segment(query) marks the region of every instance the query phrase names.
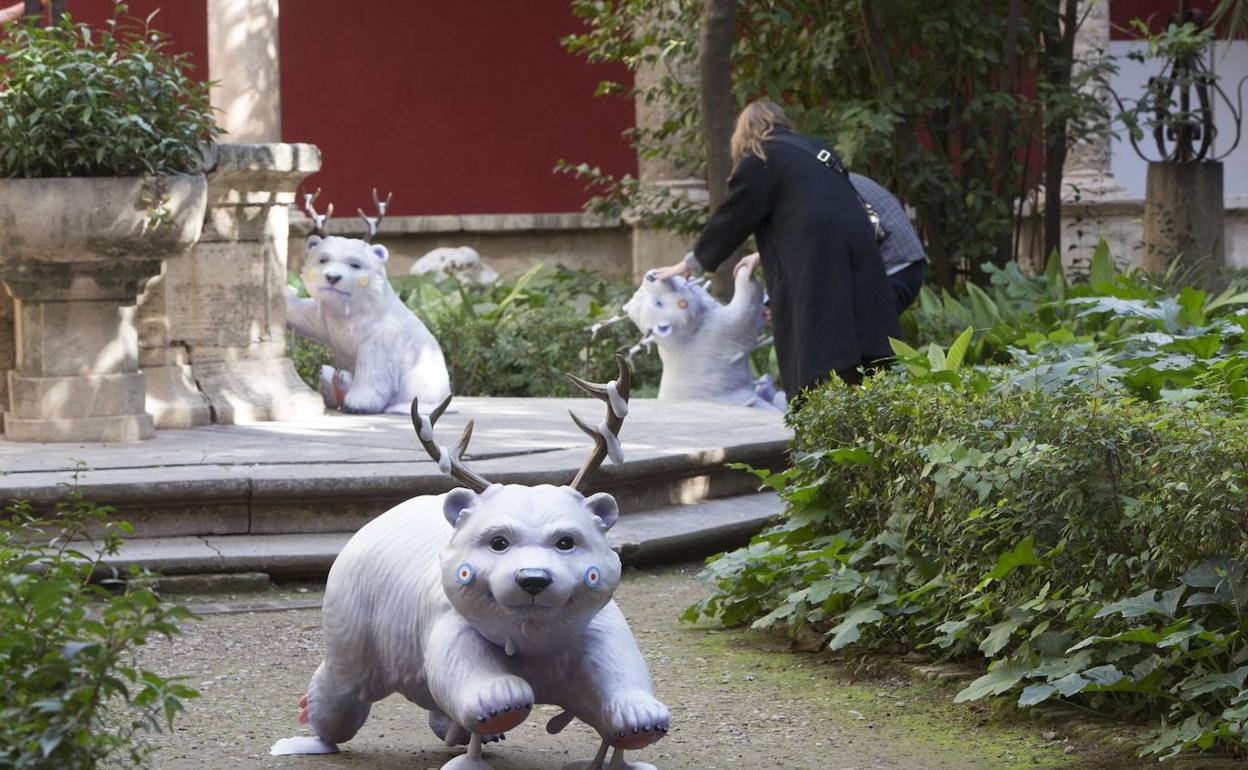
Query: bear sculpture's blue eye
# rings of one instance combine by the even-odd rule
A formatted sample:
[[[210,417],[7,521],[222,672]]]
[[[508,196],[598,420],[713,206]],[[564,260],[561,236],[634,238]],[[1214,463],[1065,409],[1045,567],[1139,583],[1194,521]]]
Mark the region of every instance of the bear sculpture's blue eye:
[[[490,548],[496,552],[504,552],[510,545],[509,541],[504,537],[500,536],[496,536],[490,541]]]
[[[361,263],[357,261],[353,261],[349,263],[352,269],[357,269],[355,270],[361,269]]]
[[[556,548],[561,551],[569,551],[573,550],[575,546],[575,542],[573,538],[569,536],[565,536],[558,539],[555,544]]]
[[[320,265],[321,264],[326,264],[330,261],[328,256],[322,256],[319,260]]]

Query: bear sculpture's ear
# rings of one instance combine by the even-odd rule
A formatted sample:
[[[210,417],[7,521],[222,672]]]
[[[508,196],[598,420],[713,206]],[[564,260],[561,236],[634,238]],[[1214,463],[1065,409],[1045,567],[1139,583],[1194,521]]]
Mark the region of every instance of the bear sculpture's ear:
[[[463,517],[466,511],[478,501],[478,495],[474,491],[464,488],[457,488],[446,494],[443,504],[443,512],[446,519],[452,526],[456,526]]]
[[[370,244],[370,248],[373,255],[375,257],[380,261],[384,263],[388,260],[388,251],[384,245],[378,244]]]
[[[609,530],[618,519],[619,511],[617,501],[608,493],[597,493],[585,499],[585,504],[588,510],[600,520],[605,530]]]
[[[310,251],[320,245],[323,239],[319,235],[313,234],[308,236],[306,243],[307,250]]]

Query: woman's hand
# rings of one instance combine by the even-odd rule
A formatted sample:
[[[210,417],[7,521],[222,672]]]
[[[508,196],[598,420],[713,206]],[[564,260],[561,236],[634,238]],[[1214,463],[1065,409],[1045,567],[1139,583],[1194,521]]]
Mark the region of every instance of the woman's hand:
[[[735,279],[742,270],[746,270],[751,276],[760,265],[761,258],[759,252],[754,252],[742,258],[735,267],[733,274]]]
[[[683,261],[670,266],[656,269],[651,271],[654,275],[656,280],[665,280],[674,276],[680,276],[686,278],[691,276],[692,271],[689,265]]]

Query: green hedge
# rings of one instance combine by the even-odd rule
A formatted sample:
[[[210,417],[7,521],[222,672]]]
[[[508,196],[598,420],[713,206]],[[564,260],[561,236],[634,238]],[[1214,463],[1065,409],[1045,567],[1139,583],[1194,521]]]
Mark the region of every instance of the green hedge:
[[[1059,269],[1031,279],[1015,272],[998,274],[991,294],[972,291],[965,300],[930,297],[910,318],[943,343],[914,348],[897,342],[898,363],[857,390],[833,383],[814,392],[792,422],[796,432],[792,469],[759,475],[786,500],[786,521],[707,565],[714,593],[686,614],[736,624],[822,631],[832,649],[924,649],[951,659],[982,662],[986,672],[957,695],[959,701],[1009,693],[1022,707],[1061,697],[1108,714],[1153,721],[1157,731],[1146,751],[1164,756],[1192,748],[1220,748],[1248,757],[1248,399],[1248,294],[1229,291],[1213,298],[1191,287],[1170,295],[1136,275],[1116,275],[1103,248],[1087,283],[1068,286]],[[979,318],[959,334],[942,312]],[[970,361],[1001,361],[972,368]]]
[[[897,376],[883,376],[858,391],[832,385],[814,393],[800,414],[793,469],[767,481],[783,489],[789,512],[785,522],[707,567],[717,591],[689,614],[762,627],[811,625],[825,633],[833,649],[854,643],[870,649],[925,648],[952,658],[984,659],[992,668],[958,696],[964,700],[1018,689],[1021,706],[1058,696],[1076,697],[1100,711],[1165,720],[1154,752],[1219,741],[1242,745],[1248,709],[1248,646],[1242,638],[1248,600],[1248,418],[1218,402],[1151,403],[1093,392],[1051,393],[1001,388],[979,393],[910,384]]]

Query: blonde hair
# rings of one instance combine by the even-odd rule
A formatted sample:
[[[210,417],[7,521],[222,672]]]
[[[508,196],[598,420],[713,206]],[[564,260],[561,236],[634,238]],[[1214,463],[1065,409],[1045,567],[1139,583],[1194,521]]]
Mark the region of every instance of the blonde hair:
[[[747,154],[753,154],[761,160],[767,160],[762,145],[763,141],[772,134],[776,126],[791,128],[791,124],[778,104],[768,99],[758,99],[745,106],[737,118],[730,144],[732,167],[734,171]]]

